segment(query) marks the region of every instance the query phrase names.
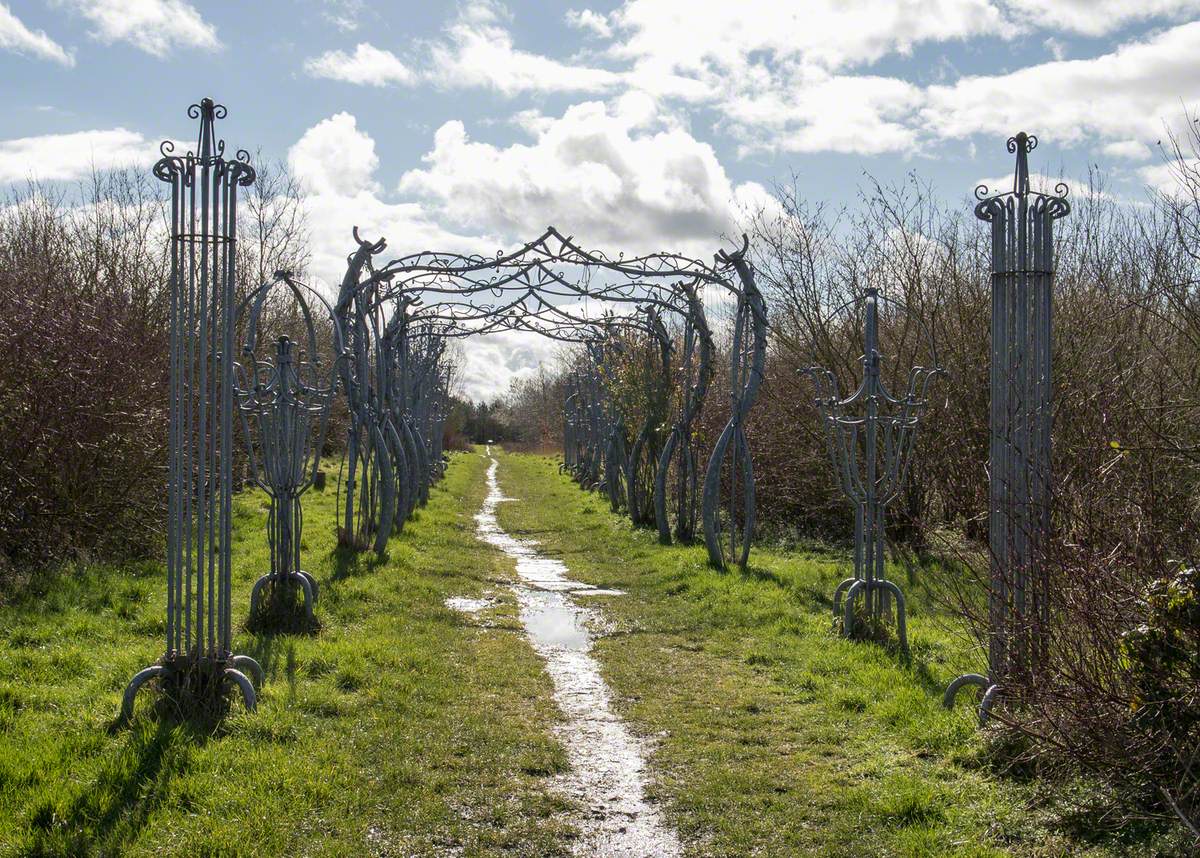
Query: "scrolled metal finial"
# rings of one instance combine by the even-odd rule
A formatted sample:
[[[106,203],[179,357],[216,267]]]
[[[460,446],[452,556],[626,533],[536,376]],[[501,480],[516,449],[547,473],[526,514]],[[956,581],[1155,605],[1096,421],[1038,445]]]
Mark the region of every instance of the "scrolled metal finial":
[[[743,241],[742,247],[732,252],[729,252],[723,249],[718,251],[715,255],[716,261],[721,264],[731,264],[742,259],[749,248],[749,241],[748,234],[743,233],[742,237]]]
[[[1038,138],[1025,132],[1019,132],[1006,140],[1006,146],[1007,150],[1010,154],[1014,154],[1021,150],[1027,153],[1035,149],[1038,143]]]
[[[980,201],[985,201],[993,195],[987,184],[981,183],[975,187],[974,192],[975,198]]]
[[[1036,137],[1029,136],[1024,132],[1020,132],[1014,137],[1009,139],[1007,147],[1010,153],[1015,152],[1016,156],[1016,163],[1014,175],[1013,194],[1020,196],[1028,194],[1030,187],[1029,183],[1028,154],[1036,145]]]

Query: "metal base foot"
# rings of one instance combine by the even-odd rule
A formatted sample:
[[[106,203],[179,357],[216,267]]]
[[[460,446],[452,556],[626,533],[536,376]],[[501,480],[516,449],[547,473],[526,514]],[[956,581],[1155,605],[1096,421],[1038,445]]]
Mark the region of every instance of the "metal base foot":
[[[906,626],[906,602],[902,591],[894,582],[886,580],[877,580],[870,582],[864,580],[850,578],[840,583],[834,594],[834,614],[842,613],[843,634],[848,637],[852,636],[855,624],[854,603],[858,596],[872,590],[881,590],[893,596],[896,601],[896,625],[897,637],[902,651],[909,653]],[[841,604],[843,591],[845,595],[844,608]]]
[[[962,687],[969,685],[973,685],[981,689],[982,693],[978,716],[980,726],[986,725],[997,696],[1001,691],[999,684],[993,682],[987,677],[980,674],[965,674],[953,680],[947,688],[943,700],[944,706],[949,709],[953,708],[957,694]]]
[[[218,665],[223,685],[231,682],[239,687],[246,711],[256,712],[257,698],[254,686],[246,675],[246,671],[255,676],[260,687],[265,679],[264,671],[254,658],[244,655],[233,655],[223,662],[200,662],[186,658],[164,658],[164,662],[147,667],[134,676],[124,691],[118,723],[127,725],[132,718],[137,694],[143,685],[155,678],[166,680],[185,674],[196,668],[197,664]],[[229,665],[222,668],[222,664]]]
[[[290,581],[300,587],[304,595],[304,604],[306,617],[311,623],[314,619],[314,607],[317,596],[317,585],[315,580],[309,573],[302,571],[284,574],[269,573],[259,578],[254,584],[251,595],[250,613],[252,617],[257,616],[260,608],[260,600],[262,592],[268,584]]]

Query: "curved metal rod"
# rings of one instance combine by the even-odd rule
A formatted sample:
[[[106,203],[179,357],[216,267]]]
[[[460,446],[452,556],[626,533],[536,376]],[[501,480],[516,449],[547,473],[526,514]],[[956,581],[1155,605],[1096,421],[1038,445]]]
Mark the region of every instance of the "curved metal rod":
[[[224,679],[235,683],[241,691],[245,708],[249,712],[254,713],[257,708],[257,698],[255,690],[250,680],[239,670],[233,667],[227,667],[223,674]]]
[[[264,670],[257,660],[247,655],[233,655],[229,660],[235,669],[242,672],[252,674],[256,685],[261,688],[265,683],[265,674]]]
[[[314,607],[316,600],[313,579],[307,573],[297,572],[287,573],[267,573],[256,580],[251,592],[250,609],[251,616],[257,615],[260,609],[260,600],[262,591],[270,583],[280,583],[284,581],[292,581],[300,587],[304,595],[304,606],[306,618],[309,622],[314,622]]]
[[[906,653],[910,652],[906,629],[906,603],[902,590],[894,582],[884,579],[877,579],[870,581],[856,578],[846,592],[846,600],[843,613],[843,634],[847,637],[852,637],[856,623],[853,607],[855,599],[860,595],[864,595],[876,589],[882,589],[894,596],[896,603],[896,622],[897,636],[901,649]]]
[[[123,695],[118,723],[127,724],[132,719],[135,700],[138,690],[151,679],[161,677],[167,674],[169,669],[165,665],[157,664],[145,668],[136,674],[127,685]]]

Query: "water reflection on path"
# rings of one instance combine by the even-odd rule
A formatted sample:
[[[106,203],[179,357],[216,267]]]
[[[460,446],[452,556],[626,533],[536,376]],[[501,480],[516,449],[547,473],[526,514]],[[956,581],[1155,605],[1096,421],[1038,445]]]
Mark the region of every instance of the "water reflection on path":
[[[598,618],[594,609],[579,606],[571,596],[620,595],[620,591],[602,590],[568,579],[565,563],[539,554],[533,542],[515,539],[500,528],[495,515],[496,504],[505,501],[496,479],[498,464],[488,450],[488,496],[476,517],[478,537],[516,559],[519,582],[512,587],[518,601],[521,621],[535,651],[543,658],[554,685],[554,698],[567,720],[558,730],[572,768],[562,780],[563,787],[584,806],[587,817],[580,822],[582,836],[576,844],[576,854],[590,856],[679,856],[681,849],[676,835],[665,824],[657,809],[645,800],[645,759],[642,746],[611,709],[610,693],[601,676],[597,662],[589,654],[593,642],[587,623]]]

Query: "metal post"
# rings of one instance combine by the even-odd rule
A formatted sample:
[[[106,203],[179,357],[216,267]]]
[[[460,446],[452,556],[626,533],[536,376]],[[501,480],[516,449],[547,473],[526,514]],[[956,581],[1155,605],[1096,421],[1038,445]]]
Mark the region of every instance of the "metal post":
[[[973,684],[985,691],[978,715],[985,722],[992,705],[1005,686],[1018,687],[1036,682],[1045,653],[1050,613],[1050,595],[1044,559],[1051,526],[1051,484],[1052,376],[1051,351],[1054,262],[1053,221],[1068,215],[1067,187],[1059,182],[1053,195],[1030,191],[1028,153],[1037,146],[1037,138],[1022,132],[1007,140],[1007,150],[1017,156],[1012,191],[991,196],[986,185],[976,188],[976,216],[991,225],[992,280],[989,529],[990,565],[988,675],[966,674],[949,684],[943,702],[950,708],[960,687]]]
[[[187,109],[189,118],[200,120],[196,149],[177,156],[170,141],[163,142],[153,174],[171,187],[171,234],[168,462],[167,582],[166,651],[158,663],[133,677],[122,700],[122,719],[131,718],[137,690],[151,678],[184,712],[222,712],[227,689],[236,684],[248,710],[256,708],[255,690],[243,670],[251,671],[261,683],[262,670],[253,659],[231,653],[231,553],[233,378],[233,318],[236,289],[237,189],[254,183],[255,173],[244,150],[231,160],[225,159],[225,144],[215,136],[215,120],[226,117],[226,109],[207,98]]]

